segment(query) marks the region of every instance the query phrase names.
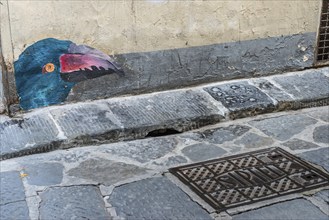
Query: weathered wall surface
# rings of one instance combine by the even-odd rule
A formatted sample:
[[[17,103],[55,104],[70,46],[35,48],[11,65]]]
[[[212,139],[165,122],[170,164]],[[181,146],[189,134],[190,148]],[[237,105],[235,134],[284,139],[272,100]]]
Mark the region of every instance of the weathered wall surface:
[[[98,49],[108,54],[115,55],[123,67],[126,74],[124,77],[106,76],[77,84],[70,93],[68,100],[72,101],[106,97],[121,94],[160,90],[205,82],[217,81],[236,78],[270,74],[307,67],[313,65],[313,53],[318,26],[319,12],[321,4],[321,0],[263,1],[187,1],[142,0],[120,1],[34,1],[1,1],[1,26],[4,55],[10,71],[13,61],[30,45],[39,40],[50,37],[64,40],[68,39],[78,44],[85,44]]]
[[[4,112],[5,110],[5,102],[3,88],[2,80],[0,80],[0,114]],[[2,79],[2,69],[0,64],[0,79]]]
[[[4,88],[4,84],[1,82],[4,81],[3,69],[4,65],[3,64],[2,54],[1,50],[2,52],[1,41],[0,43],[0,114],[4,113],[6,108],[5,107],[5,99]],[[1,35],[0,33],[0,37],[1,39]]]
[[[102,50],[108,54],[152,51],[214,44],[288,35],[309,32],[316,32],[318,23],[320,1],[309,0],[275,1],[169,1],[160,0],[93,1],[9,1],[8,6],[13,45],[16,59],[26,46],[44,38],[51,37],[62,39],[69,39],[80,44],[86,44]]]

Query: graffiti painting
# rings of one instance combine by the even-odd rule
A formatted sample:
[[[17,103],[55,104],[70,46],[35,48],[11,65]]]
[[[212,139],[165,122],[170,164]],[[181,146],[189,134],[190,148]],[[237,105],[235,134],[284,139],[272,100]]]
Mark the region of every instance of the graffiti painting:
[[[123,76],[123,70],[110,56],[100,51],[85,45],[78,45],[70,41],[60,40],[48,38],[37,42],[30,46],[20,55],[18,60],[14,62],[16,85],[17,91],[20,98],[20,105],[22,109],[26,110],[34,108],[56,104],[64,102],[71,89],[76,83],[105,75],[115,73]]]

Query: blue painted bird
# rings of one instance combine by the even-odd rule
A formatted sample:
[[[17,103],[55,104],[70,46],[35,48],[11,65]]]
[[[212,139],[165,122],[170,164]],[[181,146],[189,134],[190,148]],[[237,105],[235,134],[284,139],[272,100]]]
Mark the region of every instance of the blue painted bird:
[[[16,85],[17,90],[20,100],[20,107],[25,110],[64,102],[72,87],[78,82],[109,74],[116,73],[122,76],[123,72],[122,68],[109,56],[98,50],[84,45],[77,45],[70,41],[59,40],[52,38],[48,38],[37,42],[30,46],[20,55],[18,60],[14,62]]]

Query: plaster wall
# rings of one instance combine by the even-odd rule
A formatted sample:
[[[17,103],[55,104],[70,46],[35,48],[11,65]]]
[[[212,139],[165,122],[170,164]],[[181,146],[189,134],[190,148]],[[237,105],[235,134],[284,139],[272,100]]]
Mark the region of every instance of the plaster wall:
[[[153,0],[97,1],[39,1],[28,0],[24,1],[3,1],[2,21],[4,35],[11,35],[2,39],[7,42],[4,54],[10,53],[8,46],[14,45],[14,60],[18,57],[25,47],[41,39],[52,37],[63,39],[69,39],[77,43],[90,45],[109,54],[152,51],[240,41],[317,31],[320,1],[318,0],[266,1],[175,1]]]
[[[67,101],[78,101],[97,98],[103,98],[122,94],[155,91],[201,83],[284,72],[312,66],[321,4],[321,0],[261,1],[169,1],[165,0],[77,1],[52,0],[42,1],[27,0],[23,1],[0,0],[1,32],[1,39],[5,61],[9,72],[9,83],[14,83],[12,64],[26,48],[39,40],[50,37],[64,40],[68,39],[78,44],[88,45],[116,57],[123,64],[126,75],[124,79],[113,76],[107,76],[83,82],[76,85],[68,97]],[[15,96],[15,92],[10,85],[11,97]]]
[[[0,114],[4,112],[5,110],[5,99],[3,90],[2,79],[1,81],[2,77],[2,69],[0,65]]]
[[[1,42],[0,43],[0,114],[4,113],[6,108],[5,107],[5,101],[4,86],[2,82],[4,80],[3,69],[4,65],[3,64],[2,54],[1,51],[2,51]],[[1,39],[1,35],[0,33],[0,37]]]

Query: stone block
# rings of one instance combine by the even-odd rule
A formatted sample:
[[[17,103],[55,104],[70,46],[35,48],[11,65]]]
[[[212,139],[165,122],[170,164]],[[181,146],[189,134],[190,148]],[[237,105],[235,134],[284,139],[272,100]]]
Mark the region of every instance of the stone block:
[[[4,122],[0,124],[0,151],[1,159],[5,159],[25,154],[30,154],[45,151],[52,149],[56,149],[58,147],[61,140],[58,136],[59,133],[55,125],[50,117],[46,113],[42,113],[35,114],[22,119],[12,119]]]
[[[108,201],[115,208],[118,215],[120,217],[133,220],[136,219],[202,219],[212,219],[208,213],[193,201],[180,189],[170,181],[164,177],[147,179],[128,184],[115,188]]]
[[[329,147],[325,147],[327,148],[322,148],[317,150],[305,152],[299,155],[302,158],[306,160],[321,166],[327,170],[329,173]]]
[[[67,172],[68,175],[97,182],[102,184],[109,185],[140,175],[146,174],[146,169],[133,165],[127,164],[120,162],[115,162],[104,159],[99,158],[95,159],[89,159],[82,162],[76,167],[71,169]]]
[[[255,115],[261,113],[270,112],[274,110],[275,108],[273,101],[264,93],[254,86],[251,85],[243,81],[238,83],[231,83],[219,85],[218,86],[206,87],[204,90],[208,92],[214,99],[221,102],[224,106],[230,110],[230,118],[236,118],[245,117]]]
[[[182,148],[182,153],[191,160],[194,161],[202,161],[212,159],[219,157],[220,157],[226,153],[227,153],[227,151],[215,145],[211,144],[199,143],[201,144],[196,144],[188,146],[183,149]]]
[[[174,138],[168,137],[157,137],[159,138],[154,138],[139,140],[128,142],[121,142],[113,144],[105,145],[102,147],[101,151],[112,155],[118,155],[118,156],[130,158],[141,163],[146,163],[156,159],[160,158],[173,151],[176,147],[178,143]]]
[[[233,216],[233,220],[253,220],[276,219],[288,219],[292,220],[311,219],[324,220],[328,220],[328,216],[322,212],[314,205],[310,202],[306,200],[302,199],[297,199],[295,200],[282,202],[258,209],[246,212]]]
[[[299,103],[306,105],[308,103],[312,104],[309,106],[312,107],[319,105],[324,105],[329,102],[329,77],[325,76],[324,71],[326,70],[310,70],[301,74],[297,74],[285,76],[277,76],[272,79],[283,89],[289,94],[293,95],[296,105]],[[302,106],[295,106],[296,109]]]
[[[314,119],[303,115],[283,115],[285,116],[281,116],[263,119],[254,120],[249,122],[249,124],[257,128],[269,136],[273,138],[275,138],[281,141],[287,140],[293,136],[301,132],[308,126],[316,123],[318,121]]]
[[[51,110],[51,113],[63,131],[65,136],[70,139],[80,139],[85,142],[93,138],[98,139],[102,139],[102,135],[109,139],[117,139],[121,130],[119,125],[114,122],[115,118],[105,104],[97,103],[99,104],[83,104],[70,106],[66,106],[62,108]]]
[[[59,184],[62,182],[63,176],[63,171],[64,167],[62,164],[58,163],[38,163],[37,161],[33,163],[27,163],[23,164],[25,173],[29,176],[26,177],[27,181],[30,185],[47,186]]]
[[[82,185],[84,186],[57,187],[49,188],[40,195],[41,199],[40,208],[40,219],[54,220],[81,219],[112,219],[106,210],[104,201],[99,189],[94,186]]]
[[[11,171],[7,172],[1,172],[0,175],[0,205],[2,205],[14,202],[20,201],[24,201],[25,199],[25,193],[22,181],[20,177],[20,173],[16,171]]]
[[[0,219],[5,220],[26,220],[30,219],[29,215],[29,211],[27,206],[26,201],[17,201],[19,202],[15,202],[4,205],[0,205]]]
[[[210,101],[207,95],[202,92],[196,91],[175,91],[146,96],[128,98],[118,101],[109,101],[109,107],[124,127],[125,136],[136,137],[143,137],[154,131],[159,131],[161,134],[161,130],[170,129],[180,132],[201,127],[206,125],[218,123],[223,117],[223,116],[219,109]]]

